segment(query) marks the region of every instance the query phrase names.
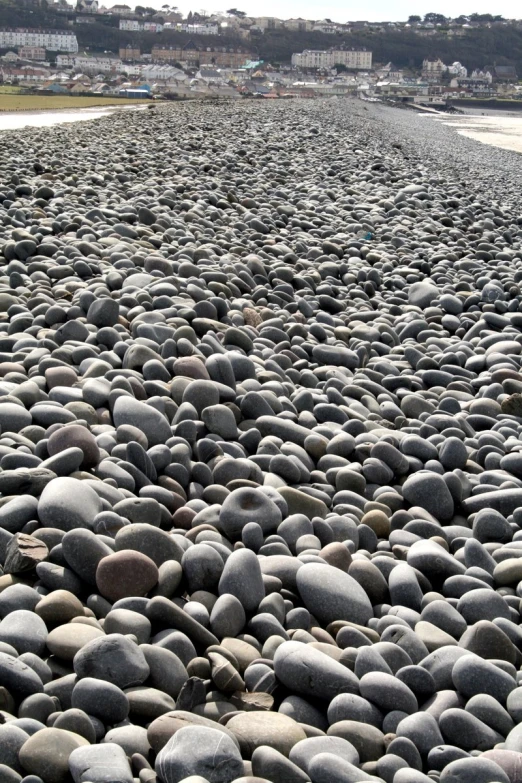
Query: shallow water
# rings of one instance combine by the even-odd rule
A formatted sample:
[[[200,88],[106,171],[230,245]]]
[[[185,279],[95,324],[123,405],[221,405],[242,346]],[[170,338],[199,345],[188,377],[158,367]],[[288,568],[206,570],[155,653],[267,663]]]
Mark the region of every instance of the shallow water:
[[[131,106],[127,105],[121,107],[115,106],[95,107],[70,110],[66,109],[50,111],[0,112],[0,131],[20,129],[26,127],[47,127],[59,124],[91,120],[112,114],[116,111],[135,111],[147,108],[141,105]]]
[[[456,128],[459,134],[486,144],[508,150],[522,153],[522,115],[516,116],[475,116],[445,116],[435,116],[431,118],[448,126]]]

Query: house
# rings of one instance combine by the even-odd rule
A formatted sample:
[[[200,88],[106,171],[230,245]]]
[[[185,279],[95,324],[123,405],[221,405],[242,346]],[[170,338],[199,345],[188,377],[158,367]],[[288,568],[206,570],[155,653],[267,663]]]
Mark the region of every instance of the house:
[[[284,25],[283,21],[277,18],[273,17],[255,17],[255,24],[258,28],[262,30],[273,29],[281,29]]]
[[[315,32],[321,32],[325,34],[335,34],[338,30],[338,25],[327,20],[323,20],[314,23],[312,29]]]
[[[197,68],[203,65],[209,65],[219,67],[239,67],[252,57],[249,52],[240,47],[210,46],[198,46],[192,40],[182,47],[176,47],[156,46],[152,47],[152,62],[167,63],[185,63],[189,67]]]
[[[493,65],[492,67],[488,66],[487,70],[489,70],[493,77],[493,80],[497,82],[512,83],[516,83],[518,80],[516,69],[513,65]]]
[[[89,14],[97,14],[99,5],[98,0],[77,0],[76,10],[79,12]]]
[[[126,61],[135,61],[141,59],[141,53],[140,49],[130,44],[126,46],[119,49],[119,56],[121,60]]]
[[[221,74],[218,70],[206,68],[202,67],[196,74],[196,79],[204,82],[208,84],[213,83],[220,83],[224,80]]]
[[[113,15],[122,16],[132,15],[132,9],[127,5],[114,5],[109,9],[109,13]]]
[[[284,21],[284,25],[287,30],[291,31],[304,32],[310,32],[313,28],[313,22],[300,18],[295,19],[289,19]]]
[[[437,57],[430,56],[425,58],[422,65],[422,78],[429,82],[439,82],[446,68],[441,59]]]
[[[293,67],[305,69],[330,69],[340,64],[349,69],[360,70],[372,69],[372,52],[365,49],[354,49],[305,50],[300,53],[296,53],[292,54],[291,62]]]
[[[403,71],[391,62],[390,62],[379,70],[378,75],[383,78],[388,82],[397,83],[401,82],[403,79]]]
[[[46,51],[44,47],[28,46],[18,47],[19,58],[29,60],[44,61],[46,56]]]

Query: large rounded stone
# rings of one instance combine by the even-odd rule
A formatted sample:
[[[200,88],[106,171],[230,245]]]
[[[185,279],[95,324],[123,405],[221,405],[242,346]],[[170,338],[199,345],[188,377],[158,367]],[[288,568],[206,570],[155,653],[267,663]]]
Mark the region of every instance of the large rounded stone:
[[[306,739],[306,734],[297,722],[291,718],[280,713],[254,711],[235,716],[228,721],[227,726],[238,738],[243,758],[250,759],[255,749],[260,746],[266,745],[275,749],[287,757],[292,749],[298,742]]]
[[[260,525],[264,533],[268,533],[276,529],[282,518],[280,509],[264,492],[256,488],[245,487],[233,490],[225,499],[219,514],[219,525],[227,537],[234,539],[240,537],[243,528],[250,522],[255,522]]]
[[[38,504],[38,517],[42,525],[67,531],[77,528],[92,528],[94,518],[102,509],[102,501],[96,492],[86,483],[70,477],[60,477],[49,482],[42,492]]]
[[[52,728],[44,728],[32,735],[21,748],[19,756],[20,762],[26,772],[38,776],[46,783],[61,783],[67,781],[69,773],[69,757],[74,750],[83,746],[89,745],[88,741],[79,735],[65,730]]]
[[[369,598],[358,582],[347,574],[332,566],[318,563],[308,563],[299,569],[296,577],[298,591],[307,609],[319,620],[325,624],[338,620],[345,620],[365,626],[373,615],[373,611]]]
[[[136,644],[127,637],[119,634],[111,634],[101,638],[95,639],[87,643],[74,657],[73,664],[75,672],[78,678],[91,677],[111,682],[122,689],[141,684],[149,677],[150,670],[142,651]]]
[[[193,775],[197,775],[214,783],[230,783],[243,775],[243,762],[239,751],[230,738],[218,730],[201,726],[190,726],[181,729],[171,738],[157,756],[155,767],[158,777],[162,783],[177,783]]]
[[[147,556],[134,550],[121,550],[105,557],[99,562],[96,572],[96,583],[101,595],[113,602],[129,596],[144,596],[158,583],[159,573],[156,564]]]

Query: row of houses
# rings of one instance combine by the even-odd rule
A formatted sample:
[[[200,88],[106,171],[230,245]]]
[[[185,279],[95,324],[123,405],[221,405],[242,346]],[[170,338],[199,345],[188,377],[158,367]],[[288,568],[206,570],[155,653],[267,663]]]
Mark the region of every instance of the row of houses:
[[[352,70],[370,70],[372,67],[372,52],[364,48],[358,49],[353,49],[306,50],[300,53],[296,53],[292,54],[291,62],[293,67],[305,70],[310,69],[325,69],[332,68],[337,65],[342,65],[346,68]]]
[[[23,47],[36,47],[58,52],[78,52],[78,42],[75,34],[67,30],[58,30],[23,28],[16,28],[2,27],[0,30],[0,48]]]
[[[192,41],[181,47],[153,46],[151,53],[153,62],[172,63],[184,63],[189,67],[198,67],[204,65],[214,65],[220,67],[235,68],[240,67],[248,60],[252,59],[252,54],[246,49],[242,47],[235,47],[217,46],[209,47],[199,46]]]

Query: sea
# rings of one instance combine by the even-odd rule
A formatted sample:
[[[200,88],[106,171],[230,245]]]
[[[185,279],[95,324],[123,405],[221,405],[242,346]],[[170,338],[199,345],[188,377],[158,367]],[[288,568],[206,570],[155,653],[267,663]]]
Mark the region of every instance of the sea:
[[[430,119],[450,127],[454,127],[459,134],[485,144],[512,151],[522,153],[522,112],[513,112],[498,114],[484,112],[484,115],[478,110],[475,114],[457,115],[430,115]]]

